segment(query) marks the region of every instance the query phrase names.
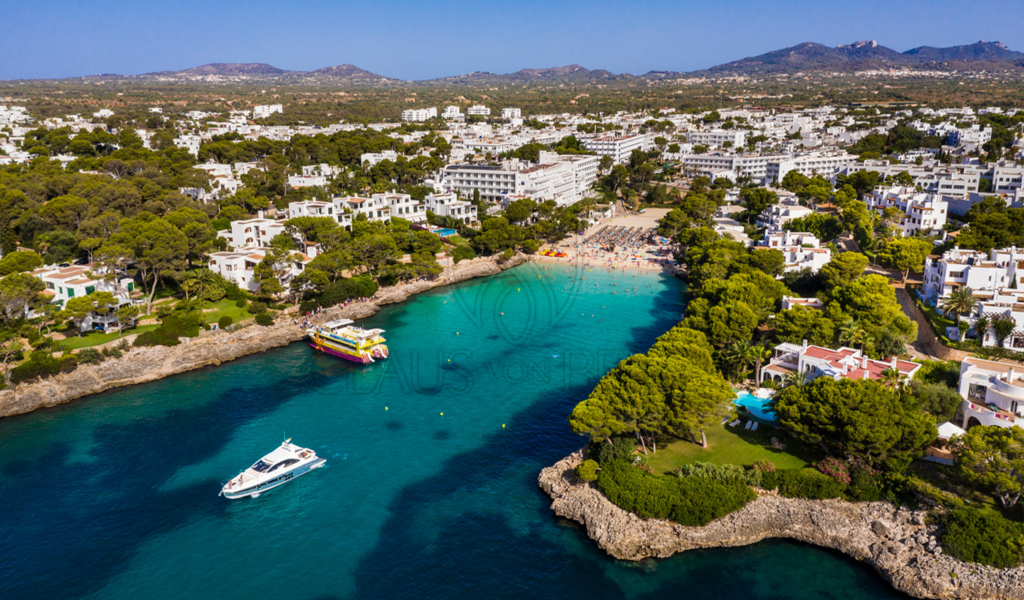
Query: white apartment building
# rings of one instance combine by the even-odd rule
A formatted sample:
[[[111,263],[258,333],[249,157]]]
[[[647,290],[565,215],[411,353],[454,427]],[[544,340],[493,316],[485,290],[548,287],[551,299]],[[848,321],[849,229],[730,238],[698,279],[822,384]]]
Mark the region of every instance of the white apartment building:
[[[1022,188],[1022,180],[1024,180],[1024,167],[1012,164],[1008,164],[1003,161],[993,167],[991,179],[992,183],[992,192],[999,194],[1002,193],[1012,193]]]
[[[314,200],[308,200],[306,201],[289,203],[288,210],[289,219],[303,217],[332,218],[343,227],[350,230],[352,223],[353,213],[344,211],[344,206],[340,212],[338,212],[334,203]]]
[[[780,183],[789,172],[794,171],[808,177],[819,175],[831,179],[837,171],[846,167],[856,162],[857,157],[844,152],[834,153],[812,153],[769,161],[766,166],[765,181],[769,183]]]
[[[570,205],[586,197],[597,177],[599,158],[593,155],[561,155],[551,152],[541,152],[538,164],[530,165],[518,160],[503,161],[502,166],[450,165],[446,167],[444,184],[449,191],[457,191],[465,197],[472,197],[474,190],[478,190],[482,199],[495,203],[510,195],[525,195],[539,201],[553,200],[561,206]]]
[[[135,288],[135,282],[130,278],[122,278],[116,281],[105,280],[101,274],[94,273],[89,266],[79,265],[67,266],[69,267],[45,266],[33,270],[29,274],[41,280],[45,285],[44,295],[51,297],[51,302],[62,305],[71,298],[83,297],[97,291],[113,293],[118,306],[130,303],[129,296]]]
[[[231,230],[223,230],[218,232],[217,236],[227,240],[229,248],[234,249],[253,247],[269,246],[272,239],[276,236],[285,232],[284,222],[260,217],[254,219],[231,221]]]
[[[385,160],[388,160],[392,162],[396,162],[398,158],[398,152],[391,150],[385,150],[379,153],[363,153],[360,158],[361,164],[372,166],[375,166]]]
[[[202,143],[202,137],[195,135],[179,135],[174,141],[175,146],[186,149],[190,153],[197,157]]]
[[[478,213],[477,208],[472,202],[460,200],[455,192],[447,192],[427,195],[424,200],[426,209],[439,216],[452,217],[462,220],[465,224],[470,224],[478,220]]]
[[[713,148],[726,147],[743,147],[746,143],[747,132],[744,130],[727,130],[717,129],[706,131],[691,131],[685,132],[686,142],[692,145],[705,145]]]
[[[501,112],[501,118],[506,120],[515,119],[522,119],[522,114],[521,109],[517,108],[503,108]]]
[[[924,272],[923,299],[934,305],[938,305],[941,299],[947,297],[954,291],[963,287],[970,287],[975,297],[980,300],[991,299],[997,290],[1008,288],[1024,289],[1024,251],[1011,247],[1006,249],[994,249],[987,254],[978,251],[955,248],[946,252],[939,258],[928,257],[925,261]],[[1020,262],[1023,268],[1017,268]]]
[[[821,248],[819,239],[811,233],[782,231],[775,233],[766,234],[761,244],[754,249],[777,249],[784,255],[784,272],[794,272],[807,268],[814,274],[831,261],[831,250],[827,248]]]
[[[423,122],[438,116],[438,112],[436,107],[429,107],[431,108],[413,109],[407,109],[402,112],[401,119],[402,121],[411,122]]]
[[[377,194],[368,198],[364,197],[335,197],[332,201],[335,207],[335,213],[348,211],[355,215],[362,214],[366,216],[367,220],[377,222],[389,222],[391,217],[391,208],[384,194]]]
[[[490,109],[483,105],[475,105],[467,108],[467,114],[471,116],[490,116]]]
[[[231,252],[216,252],[209,255],[209,267],[211,271],[218,273],[226,279],[235,283],[241,288],[253,293],[259,293],[260,285],[255,275],[255,268],[270,252],[270,248],[258,247],[243,247]],[[289,260],[277,274],[278,278],[286,288],[293,278],[304,271],[306,265],[312,260],[309,256],[299,252],[293,252]]]
[[[292,188],[299,189],[309,187],[326,187],[328,183],[328,179],[325,175],[288,175],[288,186]]]
[[[270,117],[274,113],[283,113],[283,106],[280,104],[273,104],[271,105],[257,105],[252,110],[252,117],[255,119],[262,119]]]
[[[448,105],[444,110],[441,115],[443,119],[450,120],[458,119],[463,117],[460,107],[453,105]]]
[[[982,129],[979,124],[974,124],[968,129],[954,129],[950,132],[947,143],[952,146],[958,146],[967,144],[971,144],[979,146],[983,145],[992,139],[992,131],[991,127],[986,127]]]
[[[629,161],[632,150],[648,151],[652,145],[649,137],[645,135],[621,136],[608,135],[593,138],[583,141],[584,148],[600,156],[609,156],[617,164],[623,164]]]
[[[969,356],[962,360],[958,391],[963,400],[953,421],[965,430],[977,425],[1004,427],[1021,426],[1024,408],[1024,368],[1016,365]]]
[[[747,178],[751,181],[758,183],[767,182],[768,164],[789,158],[788,156],[746,155],[711,154],[682,156],[682,163],[685,168],[705,173],[714,173],[724,176],[732,175],[730,179],[735,181],[741,178]]]
[[[896,186],[886,188],[880,187],[865,195],[864,199],[868,207],[880,214],[887,208],[893,207],[904,213],[904,217],[899,224],[903,236],[912,235],[919,232],[929,233],[934,232],[941,232],[946,222],[948,214],[948,202],[936,195],[915,192],[913,188]]]
[[[426,212],[427,208],[424,204],[412,198],[409,194],[395,193],[387,193],[385,194],[374,194],[372,198],[383,197],[384,202],[390,207],[390,212],[391,216],[396,217],[410,221],[414,223],[421,223],[427,221]]]
[[[796,219],[806,217],[814,212],[811,208],[800,205],[798,200],[794,197],[782,197],[778,204],[769,206],[757,219],[757,225],[767,228],[767,233],[774,233],[782,231],[785,225],[791,221]]]

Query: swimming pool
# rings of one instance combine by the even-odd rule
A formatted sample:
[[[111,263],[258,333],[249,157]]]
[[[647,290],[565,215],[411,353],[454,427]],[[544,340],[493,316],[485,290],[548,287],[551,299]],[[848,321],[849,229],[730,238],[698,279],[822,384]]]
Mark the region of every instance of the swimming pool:
[[[457,232],[455,229],[445,228],[434,230],[434,233],[440,236],[440,237],[444,237],[457,234]]]
[[[774,424],[778,422],[778,417],[774,412],[770,412],[765,405],[771,400],[768,398],[760,398],[746,391],[742,391],[737,393],[737,397],[734,401],[735,405],[745,407],[753,417],[758,420]]]

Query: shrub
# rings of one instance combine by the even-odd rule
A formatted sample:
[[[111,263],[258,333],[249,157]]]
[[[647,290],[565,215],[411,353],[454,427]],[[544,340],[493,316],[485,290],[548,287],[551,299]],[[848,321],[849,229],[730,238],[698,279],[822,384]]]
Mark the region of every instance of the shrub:
[[[602,465],[615,460],[627,461],[631,462],[636,450],[636,444],[631,438],[625,437],[619,437],[615,438],[611,438],[611,443],[606,440],[598,442],[592,442],[589,451],[589,455],[595,458],[598,463]]]
[[[780,494],[787,497],[794,498],[825,499],[836,498],[842,498],[845,486],[832,477],[810,469],[801,469],[797,470],[780,470],[776,472],[778,476],[778,487]]]
[[[776,472],[776,465],[772,461],[765,459],[760,459],[755,461],[751,465],[751,467],[763,473]]]
[[[304,314],[315,311],[318,308],[319,304],[316,300],[305,300],[300,303],[299,308],[300,313]]]
[[[198,336],[200,328],[205,325],[202,314],[198,312],[177,312],[164,317],[160,326],[156,329],[144,332],[137,337],[134,344],[137,347],[161,345],[168,346],[178,345],[180,337],[194,337]]]
[[[846,491],[847,496],[852,500],[859,501],[874,501],[881,500],[884,495],[879,472],[869,468],[863,468],[858,466],[853,468],[850,473],[850,477],[851,481]]]
[[[320,305],[324,307],[329,307],[356,298],[371,297],[378,289],[378,285],[372,278],[366,275],[341,279],[327,284],[317,298]]]
[[[589,482],[597,480],[597,474],[599,469],[599,465],[596,461],[588,459],[576,467],[575,472],[578,477],[584,481]]]
[[[99,364],[104,360],[105,356],[102,352],[93,348],[84,348],[77,354],[79,363],[86,364]]]
[[[453,260],[455,264],[463,260],[469,260],[475,258],[476,254],[470,246],[464,245],[460,246],[456,246],[451,253]]]
[[[30,359],[26,362],[16,367],[10,371],[10,381],[15,384],[40,378],[49,376],[58,373],[61,369],[61,361],[53,356],[50,352],[43,350],[36,350],[30,355]]]
[[[964,507],[952,510],[945,521],[945,529],[942,539],[942,545],[946,553],[961,560],[1003,568],[1017,567],[1024,559],[1024,525],[1009,520],[995,514],[985,513],[973,508]]]
[[[700,526],[708,523],[740,508],[757,496],[741,481],[722,482],[696,477],[675,477],[645,473],[627,462],[617,460],[602,465],[597,481],[599,490],[616,505],[643,518],[670,519],[685,526]]]
[[[233,324],[233,318],[228,315],[223,315],[218,321],[218,329],[225,329]]]
[[[251,314],[256,315],[264,313],[268,310],[267,304],[259,301],[255,301],[250,304],[248,309]]]
[[[266,312],[263,312],[256,315],[255,320],[256,324],[263,326],[269,326],[274,323],[274,319],[272,315]]]
[[[760,487],[765,490],[774,490],[778,488],[779,482],[778,471],[761,472],[761,483]]]
[[[738,481],[754,486],[759,486],[761,481],[761,473],[755,469],[748,469],[742,466],[733,464],[720,465],[700,462],[680,466],[674,471],[678,477],[697,477],[721,482]]]
[[[59,371],[65,373],[73,371],[76,369],[79,363],[78,358],[75,354],[66,354],[61,357]]]
[[[850,481],[849,469],[847,463],[836,458],[829,456],[814,464],[814,467],[820,472],[833,478],[844,485],[848,485]]]
[[[243,297],[242,298],[238,298],[235,302],[235,306],[239,308],[245,308],[247,304],[247,300]]]

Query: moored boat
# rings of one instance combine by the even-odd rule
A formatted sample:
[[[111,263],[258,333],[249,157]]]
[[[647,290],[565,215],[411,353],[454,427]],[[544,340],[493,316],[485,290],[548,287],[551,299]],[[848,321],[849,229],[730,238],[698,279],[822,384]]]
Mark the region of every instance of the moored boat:
[[[281,485],[312,470],[322,467],[325,463],[325,459],[318,457],[312,449],[300,447],[291,443],[289,438],[280,446],[224,485],[219,494],[229,499],[236,499],[250,496],[257,497],[263,492]]]
[[[381,329],[365,329],[352,325],[353,321],[345,318],[308,328],[306,332],[310,340],[310,346],[319,351],[361,364],[369,364],[381,359],[387,359],[389,354],[385,339],[380,335],[385,331]]]

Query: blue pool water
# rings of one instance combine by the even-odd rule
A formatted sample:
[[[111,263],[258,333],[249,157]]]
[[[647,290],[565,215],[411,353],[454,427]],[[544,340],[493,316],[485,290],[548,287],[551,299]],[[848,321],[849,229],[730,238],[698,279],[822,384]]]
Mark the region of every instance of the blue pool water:
[[[444,237],[457,234],[457,230],[448,228],[442,228],[434,231],[439,237]]]
[[[644,350],[680,317],[681,286],[676,279],[586,270],[576,275],[528,264],[487,279],[432,291],[377,313],[366,324],[386,329],[391,359],[363,367],[320,354],[301,343],[145,385],[119,390],[0,422],[0,596],[3,600],[122,599],[171,600],[185,599],[264,600],[546,598],[593,600],[679,597],[770,600],[901,598],[862,564],[814,547],[770,541],[750,547],[686,553],[669,559],[630,564],[609,559],[577,526],[555,518],[535,480],[539,470],[582,446],[583,440],[568,429],[566,416],[611,366],[630,354]],[[279,444],[283,436],[316,449],[328,466],[254,499],[229,501],[217,496],[221,483]]]
[[[778,417],[774,412],[768,411],[766,405],[771,399],[760,398],[746,391],[742,391],[737,394],[737,398],[734,401],[735,405],[744,407],[755,418],[761,421],[774,424],[778,422]]]

